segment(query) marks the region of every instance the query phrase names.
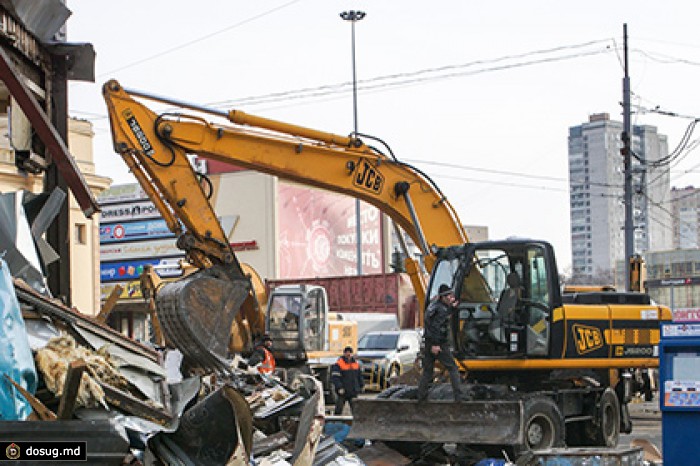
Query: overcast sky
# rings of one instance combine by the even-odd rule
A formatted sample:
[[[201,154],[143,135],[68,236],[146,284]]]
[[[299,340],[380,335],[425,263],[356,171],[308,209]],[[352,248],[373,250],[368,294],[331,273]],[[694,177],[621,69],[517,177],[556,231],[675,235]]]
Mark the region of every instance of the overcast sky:
[[[657,108],[687,117],[700,116],[698,85],[700,81],[700,4],[692,1],[516,1],[484,2],[449,0],[431,2],[407,0],[359,1],[315,0],[239,1],[125,0],[119,1],[67,0],[73,14],[68,21],[68,40],[93,43],[96,51],[96,83],[70,83],[70,115],[94,122],[96,171],[121,183],[133,182],[120,157],[113,152],[101,85],[113,77],[125,86],[218,108],[237,108],[258,115],[346,135],[353,130],[351,80],[351,27],[338,16],[342,10],[360,9],[368,15],[356,25],[359,131],[383,138],[399,158],[411,162],[432,176],[456,207],[464,224],[488,226],[492,239],[518,236],[549,240],[556,247],[560,269],[570,266],[567,147],[568,127],[584,123],[592,113],[606,112],[621,122],[623,24],[628,23],[634,124],[652,124],[669,137],[669,149],[676,147],[691,119],[644,111]],[[691,152],[672,168],[672,186],[699,185],[700,152]]]

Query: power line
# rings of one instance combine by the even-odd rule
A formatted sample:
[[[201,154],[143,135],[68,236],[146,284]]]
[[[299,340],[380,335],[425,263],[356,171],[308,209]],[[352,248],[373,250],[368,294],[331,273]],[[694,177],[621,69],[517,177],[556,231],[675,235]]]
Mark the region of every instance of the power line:
[[[521,188],[542,190],[562,192],[568,192],[568,189],[543,186],[539,186],[504,182],[490,180],[478,179],[462,177],[440,173],[428,173],[430,177],[448,179],[478,183],[485,183],[491,185],[508,186],[506,187]]]
[[[411,163],[428,164],[432,166],[440,166],[478,172],[520,177],[532,179],[551,181],[557,182],[568,183],[572,186],[590,185],[594,186],[612,188],[622,188],[622,184],[618,185],[577,179],[571,179],[556,177],[500,170],[469,166],[445,162],[429,161],[414,159],[401,159]]]
[[[578,58],[611,52],[609,46],[603,49],[581,52],[567,55],[541,58],[527,61],[471,70],[469,68],[484,64],[497,63],[508,60],[526,58],[566,50],[577,49],[607,42],[609,38],[547,49],[537,50],[515,55],[509,55],[492,59],[486,59],[460,64],[421,69],[416,71],[379,76],[358,81],[358,90],[365,93],[382,91],[391,88],[404,87],[429,82],[529,66]],[[254,96],[211,102],[206,105],[216,108],[243,105],[252,106],[294,100],[315,99],[331,95],[346,94],[352,91],[352,82],[344,82]],[[115,71],[134,66],[177,49],[176,47],[128,65]],[[226,30],[262,16],[258,16],[228,28]],[[214,33],[191,42],[197,42],[218,33]],[[276,9],[287,6],[295,2],[291,2]],[[459,70],[449,73],[444,72],[452,70]],[[76,110],[77,113],[90,114]]]
[[[459,76],[466,74],[474,74],[542,63],[550,61],[556,61],[585,56],[590,54],[607,53],[609,48],[558,57],[552,57],[497,67],[479,69],[472,73],[462,71],[457,73],[441,74],[449,71],[475,67],[481,65],[497,63],[509,60],[528,58],[532,56],[548,54],[565,50],[578,49],[607,42],[611,39],[602,39],[587,42],[531,51],[520,54],[508,55],[490,59],[485,59],[459,64],[454,64],[428,68],[407,72],[384,75],[357,81],[357,85],[362,85],[364,90],[372,89],[379,87],[401,85],[411,81],[411,79],[428,74],[437,74],[439,75],[420,79],[424,80],[443,79],[454,75]],[[216,102],[209,104],[219,106],[267,103],[268,99],[276,101],[290,99],[302,98],[339,92],[350,92],[351,81],[314,87],[304,88]],[[389,80],[388,84],[374,84]]]
[[[261,13],[245,19],[232,25],[211,33],[204,35],[192,40],[167,49],[139,60],[133,62],[127,65],[117,68],[105,73],[100,74],[98,77],[100,77],[137,66],[144,63],[182,49],[194,44],[201,42],[254,21],[297,3],[302,0],[292,0],[282,5],[265,11]]]

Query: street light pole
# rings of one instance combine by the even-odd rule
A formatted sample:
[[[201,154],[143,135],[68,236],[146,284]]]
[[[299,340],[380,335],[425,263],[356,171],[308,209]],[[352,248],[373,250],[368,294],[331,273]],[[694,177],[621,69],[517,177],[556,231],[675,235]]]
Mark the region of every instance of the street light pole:
[[[357,138],[358,128],[357,97],[356,63],[355,58],[355,23],[361,20],[366,16],[366,12],[352,10],[340,12],[340,17],[345,21],[351,22],[351,42],[353,85],[353,115],[354,129],[353,134]],[[362,253],[361,230],[360,200],[356,199],[355,205],[356,215],[356,253],[357,275],[362,275]]]

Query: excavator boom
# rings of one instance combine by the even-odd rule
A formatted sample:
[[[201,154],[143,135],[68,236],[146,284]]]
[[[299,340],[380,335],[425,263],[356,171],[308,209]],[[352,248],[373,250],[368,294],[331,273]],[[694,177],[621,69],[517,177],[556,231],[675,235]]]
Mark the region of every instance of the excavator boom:
[[[188,261],[200,269],[197,273],[162,287],[157,294],[157,313],[167,338],[203,366],[222,370],[230,332],[236,338],[250,341],[251,331],[242,324],[255,321],[258,334],[262,330],[259,306],[254,298],[248,274],[243,271],[209,202],[206,187],[187,159],[190,154],[247,168],[311,186],[354,197],[376,206],[406,232],[422,251],[426,268],[430,272],[433,262],[433,250],[437,247],[467,242],[467,236],[453,208],[429,178],[416,169],[382,153],[356,138],[342,136],[251,115],[236,110],[224,112],[123,88],[117,81],[108,81],[103,88],[103,94],[108,108],[115,151],[119,153],[178,238],[178,246],[186,251]],[[425,300],[425,275],[416,261],[409,258],[406,263],[421,309]],[[143,99],[194,110],[198,115],[167,112],[159,115],[143,103]],[[201,113],[227,119],[218,125],[202,118]]]

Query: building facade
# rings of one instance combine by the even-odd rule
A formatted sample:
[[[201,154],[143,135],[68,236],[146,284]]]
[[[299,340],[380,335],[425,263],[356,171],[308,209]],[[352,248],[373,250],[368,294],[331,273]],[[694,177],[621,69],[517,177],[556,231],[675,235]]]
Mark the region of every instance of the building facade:
[[[700,189],[689,186],[685,188],[672,188],[671,195],[672,202],[671,206],[673,230],[673,249],[694,249],[699,247],[700,243]]]
[[[569,128],[568,149],[570,196],[570,208],[573,280],[579,282],[613,282],[615,278],[615,263],[624,258],[624,178],[621,135],[623,127],[622,122],[611,121],[608,114],[595,114],[590,116],[588,122]],[[670,249],[672,242],[671,217],[668,205],[670,198],[670,180],[668,166],[655,168],[652,162],[662,160],[668,153],[666,136],[659,134],[654,126],[634,126],[632,138],[633,162],[634,215],[635,231],[635,252],[642,253],[647,251]]]
[[[646,291],[654,301],[668,306],[673,310],[674,320],[700,320],[700,249],[679,249],[677,250],[646,253],[645,257],[646,263],[647,278],[645,283]]]
[[[99,215],[95,215],[91,218],[86,218],[73,196],[69,192],[69,232],[71,269],[71,293],[72,305],[85,314],[96,315],[100,309],[99,240]],[[95,174],[92,144],[93,134],[92,123],[82,120],[70,119],[68,127],[68,147],[91,190],[97,196],[110,185],[111,179]],[[43,178],[42,174],[21,173],[15,165],[14,152],[7,137],[0,137],[0,192],[7,192],[23,190],[33,193],[41,193],[43,189]],[[7,117],[0,119],[0,134],[4,135],[8,134]]]

